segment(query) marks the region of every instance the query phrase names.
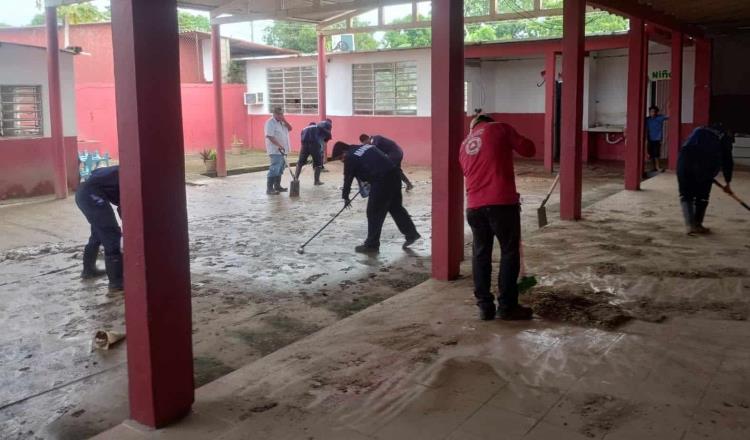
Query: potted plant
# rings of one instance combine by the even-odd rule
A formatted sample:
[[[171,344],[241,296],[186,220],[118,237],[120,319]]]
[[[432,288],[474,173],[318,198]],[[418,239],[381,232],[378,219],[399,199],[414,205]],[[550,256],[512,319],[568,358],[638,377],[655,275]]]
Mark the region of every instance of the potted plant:
[[[199,153],[201,158],[203,161],[206,168],[207,173],[216,173],[216,152],[211,149],[205,149]]]
[[[235,135],[233,135],[231,146],[231,153],[237,155],[241,154],[243,152],[244,144],[242,140]]]

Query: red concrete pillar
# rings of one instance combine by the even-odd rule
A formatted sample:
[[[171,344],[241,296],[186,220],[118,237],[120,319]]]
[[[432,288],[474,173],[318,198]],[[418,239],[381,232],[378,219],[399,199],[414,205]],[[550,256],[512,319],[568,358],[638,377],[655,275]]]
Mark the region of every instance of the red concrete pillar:
[[[212,25],[211,30],[212,60],[212,68],[214,100],[216,149],[217,162],[216,160],[217,177],[226,177],[227,173],[226,168],[226,154],[225,149],[223,108],[222,85],[222,71],[220,25]]]
[[[322,121],[327,118],[326,95],[326,62],[325,39],[325,35],[319,33],[317,43],[318,52],[317,61],[317,68],[318,78],[317,82],[318,88],[318,100],[319,120]]]
[[[191,326],[191,295],[181,106],[177,10],[176,0],[119,0],[112,3],[112,36],[114,53],[115,83],[120,163],[121,206],[123,214],[126,329],[128,336],[127,354],[131,418],[152,427],[163,427],[189,413],[194,396]]]
[[[561,196],[560,213],[562,220],[576,220],[581,218],[582,178],[582,140],[584,60],[584,37],[586,0],[565,0],[564,5],[562,53],[563,59],[562,71],[563,75],[561,129],[560,186]]]
[[[463,193],[463,176],[458,159],[460,146],[464,136],[465,117],[463,101],[464,81],[464,57],[463,0],[433,0],[432,15],[431,81],[432,93],[432,175],[433,182],[432,203],[432,277],[441,280],[451,280],[458,277],[460,263],[463,257],[464,238]]]
[[[697,125],[709,125],[710,113],[711,90],[710,85],[711,81],[712,51],[711,41],[704,39],[695,39],[696,48],[695,57],[695,80],[694,103],[694,123]]]
[[[678,153],[681,142],[681,124],[682,102],[683,71],[683,36],[681,32],[672,31],[671,58],[671,66],[670,99],[668,112],[670,119],[668,122],[668,167],[671,171],[676,169]]]
[[[59,58],[59,50],[58,31],[56,7],[46,7],[45,11],[47,46],[47,60],[49,107],[52,151],[54,174],[54,185],[56,197],[60,199],[68,197],[67,172],[63,126]]]
[[[639,190],[642,176],[642,154],[644,134],[643,129],[645,98],[645,79],[646,59],[644,53],[644,46],[646,42],[644,24],[642,19],[630,17],[628,62],[627,113],[625,150],[625,188],[629,190]]]
[[[545,108],[544,131],[544,168],[551,173],[554,171],[554,136],[555,106],[555,99],[554,95],[556,82],[556,52],[548,52],[545,57]]]

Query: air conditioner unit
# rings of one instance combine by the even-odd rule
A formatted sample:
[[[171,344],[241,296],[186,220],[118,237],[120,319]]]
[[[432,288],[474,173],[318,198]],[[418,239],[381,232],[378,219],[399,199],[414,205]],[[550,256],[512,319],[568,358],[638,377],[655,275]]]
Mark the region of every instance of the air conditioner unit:
[[[244,101],[245,105],[260,105],[264,104],[263,96],[263,92],[254,92],[252,93],[245,93],[244,96]]]
[[[351,52],[355,51],[354,34],[343,34],[341,35],[332,35],[332,52]]]

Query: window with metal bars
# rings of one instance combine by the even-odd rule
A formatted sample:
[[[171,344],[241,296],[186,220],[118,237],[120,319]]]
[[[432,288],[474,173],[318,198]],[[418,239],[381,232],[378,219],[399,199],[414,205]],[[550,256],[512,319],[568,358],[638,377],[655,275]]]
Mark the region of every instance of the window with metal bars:
[[[280,106],[287,114],[318,114],[317,70],[315,66],[298,66],[300,67],[267,68],[268,101],[270,110]]]
[[[416,61],[403,61],[395,62],[364,64],[352,64],[353,101],[353,112],[357,115],[417,115],[417,84]]]
[[[43,120],[41,86],[18,85],[10,86],[0,85],[0,137],[26,137],[43,136]]]

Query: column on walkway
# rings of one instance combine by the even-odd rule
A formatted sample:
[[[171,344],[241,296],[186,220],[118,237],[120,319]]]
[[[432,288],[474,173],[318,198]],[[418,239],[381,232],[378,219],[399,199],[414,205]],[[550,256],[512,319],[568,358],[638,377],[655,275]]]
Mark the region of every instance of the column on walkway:
[[[66,157],[64,139],[62,112],[61,91],[59,67],[59,49],[57,15],[56,7],[45,7],[45,13],[47,48],[48,92],[51,136],[51,152],[53,160],[54,182],[55,194],[58,199],[66,198],[68,194]]]
[[[465,117],[463,101],[464,81],[464,59],[463,0],[433,0],[432,15],[431,81],[432,95],[432,262],[432,277],[441,280],[451,280],[458,277],[460,263],[463,257],[464,238],[463,191],[463,177],[458,159],[460,147],[465,130]]]
[[[696,47],[695,52],[695,80],[694,103],[694,125],[708,125],[710,117],[711,85],[712,51],[711,41],[696,37],[695,42]]]
[[[670,99],[668,113],[670,119],[668,123],[668,168],[676,171],[677,159],[681,142],[681,125],[682,103],[683,69],[683,34],[677,31],[673,31],[671,45],[671,66]]]
[[[556,67],[556,54],[553,50],[545,55],[545,108],[544,131],[544,168],[551,173],[554,171],[554,139],[555,103]]]
[[[226,177],[227,173],[226,168],[226,159],[224,129],[223,107],[222,84],[222,71],[221,46],[220,26],[215,24],[211,26],[212,66],[212,74],[214,98],[215,126],[216,152],[216,168],[218,177]]]
[[[565,0],[564,5],[562,53],[563,60],[562,69],[563,81],[562,92],[560,172],[560,187],[561,195],[560,210],[561,220],[576,220],[581,218],[582,178],[582,139],[584,60],[585,13],[586,5],[585,0]]]
[[[326,60],[325,39],[325,35],[318,33],[317,49],[318,47],[317,66],[318,106],[319,120],[322,121],[327,118],[326,93]]]
[[[625,164],[625,188],[629,190],[639,190],[642,176],[642,155],[644,135],[642,122],[645,118],[645,78],[646,60],[644,52],[644,47],[646,43],[644,22],[641,18],[630,17],[630,23],[628,57],[627,115],[626,121]]]
[[[125,295],[130,414],[132,419],[151,427],[162,427],[179,419],[189,413],[194,396],[191,320],[190,276],[181,108],[177,9],[176,0],[119,0],[112,3],[112,36],[114,53],[115,83],[120,165],[121,204],[123,214]]]

